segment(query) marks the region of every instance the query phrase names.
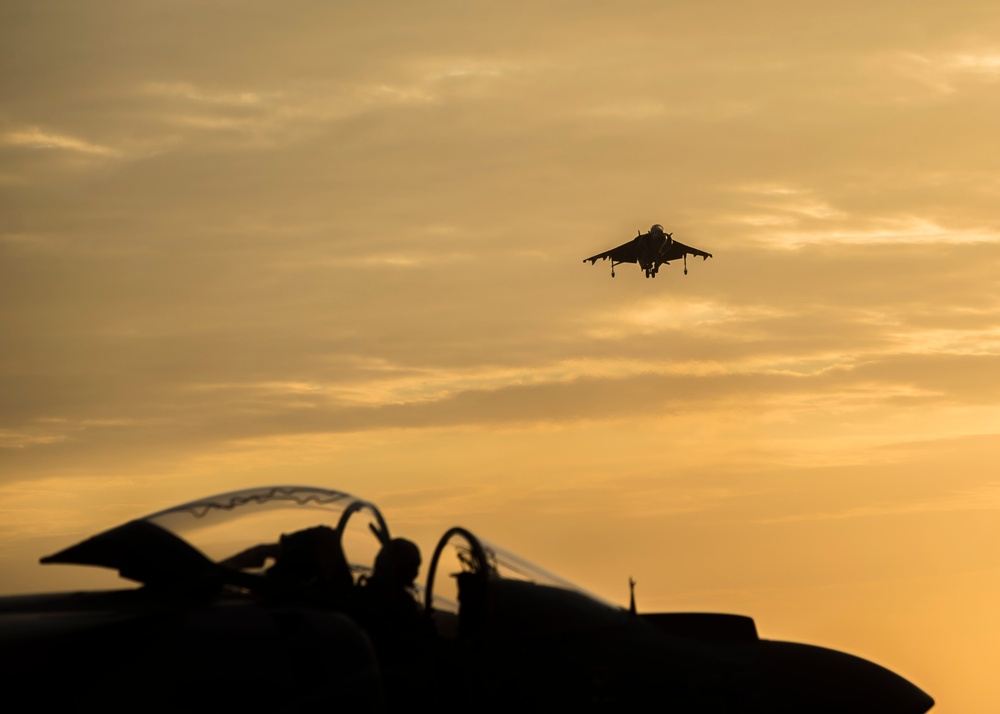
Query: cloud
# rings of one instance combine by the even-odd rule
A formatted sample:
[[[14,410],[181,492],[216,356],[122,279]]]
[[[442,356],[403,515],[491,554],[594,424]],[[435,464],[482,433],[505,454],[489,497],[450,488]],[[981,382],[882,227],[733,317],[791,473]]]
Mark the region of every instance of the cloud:
[[[872,218],[866,219],[867,226],[858,228],[848,227],[810,230],[776,231],[772,233],[774,243],[787,248],[795,248],[811,243],[841,243],[867,245],[907,243],[911,244],[1000,243],[1000,231],[989,228],[953,228],[940,225],[931,220],[914,216],[900,217]]]
[[[490,86],[524,68],[502,64],[484,64],[476,58],[453,57],[383,68],[380,74],[359,75],[342,69],[326,79],[312,77],[269,87],[239,88],[223,85],[204,85],[190,80],[170,81],[148,81],[140,85],[137,93],[159,103],[158,121],[151,122],[147,131],[160,134],[162,148],[171,149],[190,144],[197,146],[203,141],[194,135],[182,139],[165,131],[183,129],[238,132],[251,145],[275,146],[315,139],[335,123],[347,121],[354,117],[374,115],[464,100],[479,95]]]
[[[696,302],[692,301],[679,301],[673,298],[652,298],[627,307],[600,311],[581,320],[586,325],[583,329],[588,336],[598,339],[626,339],[632,335],[651,334],[662,332],[724,330],[727,323],[737,325],[787,315],[787,311],[779,308],[760,306],[737,306],[715,301]]]
[[[884,57],[879,60],[901,75],[925,87],[941,97],[950,97],[966,90],[974,89],[976,83],[997,81],[1000,77],[1000,55],[990,50],[952,52],[942,51],[931,54],[926,54],[915,52],[904,52]]]
[[[281,94],[276,92],[265,95],[251,91],[212,91],[202,88],[190,83],[180,82],[167,83],[161,82],[150,82],[142,88],[150,94],[168,97],[185,99],[195,103],[226,106],[254,106],[266,103],[272,103],[281,99]]]
[[[48,132],[36,127],[30,127],[25,129],[9,131],[2,136],[2,141],[9,145],[44,150],[62,150],[97,156],[116,157],[121,156],[121,152],[113,148],[89,142],[72,136]]]
[[[958,54],[953,56],[945,61],[945,65],[960,71],[967,71],[986,75],[992,79],[1000,79],[1000,54],[992,52],[975,54]]]
[[[869,246],[907,244],[947,244],[1000,243],[1000,231],[991,226],[945,225],[941,219],[918,215],[875,215],[844,210],[817,196],[815,191],[806,188],[776,184],[739,186],[736,190],[750,197],[748,213],[731,215],[727,220],[752,227],[762,243],[787,249],[797,249],[810,244],[825,244]]]

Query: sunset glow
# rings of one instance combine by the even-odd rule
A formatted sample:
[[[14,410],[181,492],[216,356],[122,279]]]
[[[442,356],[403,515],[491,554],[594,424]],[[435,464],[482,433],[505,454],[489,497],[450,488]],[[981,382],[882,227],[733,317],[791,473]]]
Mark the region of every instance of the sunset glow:
[[[754,616],[761,637],[817,643],[867,657],[907,677],[934,697],[940,714],[992,714],[1000,695],[994,676],[1000,588],[1000,220],[1000,16],[994,3],[595,2],[240,2],[44,3],[8,0],[0,11],[0,465],[0,592],[115,585],[113,575],[36,564],[39,557],[117,523],[208,494],[273,483],[309,484],[346,491],[379,504],[394,531],[430,546],[449,526],[460,525],[616,603],[626,604],[633,575],[640,609],[732,612]],[[657,224],[715,257],[664,266],[654,281],[633,266],[580,262]]]

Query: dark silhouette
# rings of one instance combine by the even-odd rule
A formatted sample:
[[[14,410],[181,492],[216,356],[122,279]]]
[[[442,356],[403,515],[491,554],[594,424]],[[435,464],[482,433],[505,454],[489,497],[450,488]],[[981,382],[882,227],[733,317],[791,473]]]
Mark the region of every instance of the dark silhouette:
[[[414,602],[412,593],[421,563],[419,547],[413,542],[403,538],[393,538],[381,548],[375,560],[372,575],[364,580],[367,589],[381,591],[393,597],[399,597]]]
[[[411,707],[418,696],[425,701],[433,694],[428,689],[428,682],[433,681],[432,652],[433,634],[431,626],[415,596],[416,581],[421,563],[420,551],[416,544],[404,538],[395,538],[383,544],[375,560],[371,576],[360,579],[356,590],[352,612],[371,637],[374,644],[379,665],[387,684],[386,701],[391,711],[403,711]]]
[[[705,260],[713,255],[674,240],[671,233],[665,233],[661,224],[654,224],[646,234],[639,233],[636,238],[613,249],[584,259],[584,263],[589,261],[592,265],[598,260],[610,259],[612,263],[611,276],[615,277],[614,267],[623,263],[638,263],[646,278],[655,277],[661,264],[669,264],[670,260],[684,259],[684,274],[687,274],[686,258],[688,254],[701,257]]]
[[[369,577],[361,579],[356,589],[354,602],[355,612],[375,635],[381,637],[394,637],[411,632],[422,622],[421,614],[422,610],[415,597],[415,583],[421,563],[420,549],[411,541],[401,538],[394,538],[383,545],[375,559],[373,571]]]
[[[267,578],[282,585],[285,590],[285,597],[293,602],[299,599],[328,607],[345,607],[349,603],[354,581],[342,549],[340,532],[330,527],[318,526],[281,536],[279,543],[280,550],[273,565],[266,572]]]
[[[265,572],[266,582],[257,587],[272,604],[302,604],[341,609],[347,608],[351,602],[353,579],[343,551],[340,531],[326,526],[318,526],[287,534],[282,534],[278,542],[257,545],[220,562],[222,566],[239,570],[262,568],[269,559],[274,562]]]
[[[751,617],[711,613],[641,613],[610,605],[573,588],[545,583],[559,580],[455,527],[444,532],[429,562],[422,609],[413,596],[421,555],[413,542],[393,538],[374,505],[324,488],[274,487],[221,495],[171,509],[116,527],[44,559],[51,563],[89,564],[112,568],[143,585],[135,589],[0,598],[0,677],[9,701],[27,701],[35,709],[167,712],[312,712],[324,709],[365,712],[647,711],[657,709],[688,714],[739,712],[763,714],[924,714],[934,701],[909,681],[867,660],[820,647],[761,639]],[[337,528],[316,526],[246,550],[220,563],[214,562],[181,537],[184,524],[206,525],[205,519],[239,517],[279,501],[319,509],[315,504],[332,504]],[[348,516],[362,511],[379,524],[369,529],[382,546],[368,577],[351,587],[340,540]],[[440,565],[442,576],[457,578],[458,610],[433,596],[433,584]],[[249,571],[274,561],[263,573]]]

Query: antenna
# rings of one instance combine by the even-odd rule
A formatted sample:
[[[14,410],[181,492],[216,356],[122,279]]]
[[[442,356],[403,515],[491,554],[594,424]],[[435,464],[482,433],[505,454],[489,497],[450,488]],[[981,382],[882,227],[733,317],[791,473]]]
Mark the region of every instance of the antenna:
[[[636,616],[637,614],[635,599],[635,588],[636,582],[630,575],[629,579],[630,597],[630,608],[629,610],[631,615]]]

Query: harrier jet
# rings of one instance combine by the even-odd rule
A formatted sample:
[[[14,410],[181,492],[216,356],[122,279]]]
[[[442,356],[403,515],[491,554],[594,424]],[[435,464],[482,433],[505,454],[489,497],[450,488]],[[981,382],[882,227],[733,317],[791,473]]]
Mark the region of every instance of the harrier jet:
[[[669,264],[670,260],[684,259],[684,273],[687,274],[686,256],[690,254],[694,256],[701,256],[704,260],[712,256],[712,254],[683,244],[673,239],[671,233],[665,233],[661,224],[654,224],[646,234],[638,234],[636,238],[613,249],[584,259],[585,263],[589,261],[592,265],[598,260],[611,259],[612,263],[611,277],[615,276],[614,267],[623,263],[638,263],[646,278],[655,277],[661,264]]]

